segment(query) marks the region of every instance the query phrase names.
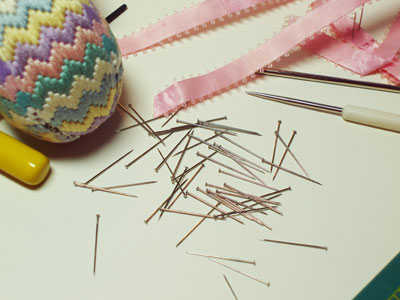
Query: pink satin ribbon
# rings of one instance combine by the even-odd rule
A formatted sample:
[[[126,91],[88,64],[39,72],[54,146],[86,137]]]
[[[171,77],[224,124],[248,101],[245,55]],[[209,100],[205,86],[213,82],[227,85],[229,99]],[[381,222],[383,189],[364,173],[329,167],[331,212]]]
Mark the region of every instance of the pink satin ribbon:
[[[173,84],[156,96],[154,100],[154,115],[158,116],[172,112],[183,106],[191,105],[242,84],[253,78],[256,71],[278,60],[292,49],[300,44],[305,42],[307,48],[351,70],[363,75],[386,66],[383,73],[393,77],[400,72],[400,65],[392,63],[397,50],[393,50],[399,37],[400,31],[396,22],[384,43],[380,46],[366,33],[362,31],[356,40],[359,45],[353,45],[354,41],[340,42],[325,34],[321,34],[321,30],[337,21],[338,27],[334,30],[348,36],[348,21],[344,16],[353,10],[369,1],[367,0],[332,0],[316,2],[313,10],[304,17],[299,19],[290,25],[266,43],[238,59],[210,73],[180,81]],[[125,56],[151,47],[181,33],[216,19],[256,5],[262,1],[214,0],[207,0],[176,15],[169,17],[137,34],[119,40],[121,51]],[[338,52],[338,47],[342,53]]]

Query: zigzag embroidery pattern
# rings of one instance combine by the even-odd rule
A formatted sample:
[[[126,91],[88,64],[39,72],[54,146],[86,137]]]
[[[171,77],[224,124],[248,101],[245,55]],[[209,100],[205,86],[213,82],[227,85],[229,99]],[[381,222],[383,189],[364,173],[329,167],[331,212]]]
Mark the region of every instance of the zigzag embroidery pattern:
[[[4,19],[4,7],[0,4],[0,111],[12,125],[42,139],[55,142],[71,141],[86,133],[91,132],[107,119],[114,110],[121,90],[122,64],[118,46],[105,20],[101,18],[93,4],[87,0],[21,0],[17,1],[3,0],[10,5]]]

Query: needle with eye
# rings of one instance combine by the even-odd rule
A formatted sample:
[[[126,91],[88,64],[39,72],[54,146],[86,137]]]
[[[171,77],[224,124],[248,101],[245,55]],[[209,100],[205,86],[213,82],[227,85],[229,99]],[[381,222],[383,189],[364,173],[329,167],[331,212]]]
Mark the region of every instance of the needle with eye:
[[[385,129],[393,131],[400,132],[400,115],[368,108],[350,105],[345,105],[343,108],[304,100],[256,92],[249,92],[248,90],[247,94],[253,96],[282,103],[325,112],[341,116],[344,120],[378,128]]]

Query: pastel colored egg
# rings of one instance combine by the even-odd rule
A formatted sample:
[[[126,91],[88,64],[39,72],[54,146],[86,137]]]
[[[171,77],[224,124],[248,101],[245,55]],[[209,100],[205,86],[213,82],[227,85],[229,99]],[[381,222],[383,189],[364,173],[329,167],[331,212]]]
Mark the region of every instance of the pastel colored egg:
[[[72,141],[98,128],[114,111],[121,92],[123,67],[118,45],[106,21],[99,13],[91,1],[85,0],[8,0],[0,2],[0,112],[11,125],[39,139],[59,143]]]

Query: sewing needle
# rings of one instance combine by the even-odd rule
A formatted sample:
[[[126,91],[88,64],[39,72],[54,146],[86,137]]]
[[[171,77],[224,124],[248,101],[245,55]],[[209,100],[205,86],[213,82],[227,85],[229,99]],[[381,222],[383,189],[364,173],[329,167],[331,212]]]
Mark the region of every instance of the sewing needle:
[[[308,108],[341,116],[346,121],[353,122],[378,128],[400,132],[400,115],[367,108],[350,105],[345,105],[343,108],[309,101],[274,95],[256,92],[245,92],[249,95],[253,96],[286,104],[290,104],[304,108]]]
[[[361,88],[370,89],[380,91],[391,92],[396,93],[400,93],[400,86],[396,86],[387,84],[372,82],[362,81],[349,79],[330,76],[314,74],[298,72],[285,70],[269,69],[265,69],[265,70],[257,72],[257,74],[267,75],[272,76],[285,78],[305,80],[310,81],[324,83],[339,85]]]

